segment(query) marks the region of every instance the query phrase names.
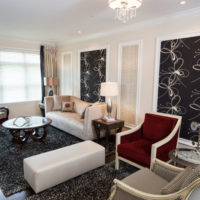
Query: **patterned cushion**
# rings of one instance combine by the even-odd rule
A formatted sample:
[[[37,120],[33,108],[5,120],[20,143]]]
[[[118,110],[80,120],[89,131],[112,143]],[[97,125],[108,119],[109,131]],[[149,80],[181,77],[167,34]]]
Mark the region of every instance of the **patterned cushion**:
[[[192,169],[191,167],[187,167],[184,171],[180,172],[177,176],[164,187],[161,190],[161,194],[169,194],[174,193],[180,190],[183,183],[186,178],[192,173]]]
[[[91,103],[90,103],[83,101],[79,99],[74,99],[74,104],[75,102],[74,107],[74,111],[78,113],[80,116],[81,118],[84,114],[84,112],[86,108],[87,107],[93,104]]]
[[[196,179],[200,178],[200,166],[196,167],[192,172],[192,173],[189,174],[185,179],[181,186],[181,189],[186,187],[196,180]]]
[[[74,108],[74,102],[62,102],[62,112],[73,112]]]
[[[62,96],[54,95],[54,102],[53,111],[61,111],[62,105]]]

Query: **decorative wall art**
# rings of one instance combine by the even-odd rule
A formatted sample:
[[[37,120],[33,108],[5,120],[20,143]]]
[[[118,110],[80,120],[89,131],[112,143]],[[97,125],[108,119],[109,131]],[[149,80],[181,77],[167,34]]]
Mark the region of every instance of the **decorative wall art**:
[[[178,115],[183,116],[180,137],[187,139],[191,139],[191,137],[195,134],[191,132],[191,123],[195,121],[196,122],[200,122],[200,36],[196,37],[192,37],[172,40],[163,41],[161,42],[160,59],[159,81],[158,88],[157,111],[160,112]]]
[[[83,52],[80,53],[80,67],[81,93],[81,99],[88,102],[95,102],[99,101],[103,102],[105,101],[105,97],[101,97],[100,94],[100,90],[101,82],[105,82],[106,80],[106,49],[100,49],[102,50],[98,50]]]

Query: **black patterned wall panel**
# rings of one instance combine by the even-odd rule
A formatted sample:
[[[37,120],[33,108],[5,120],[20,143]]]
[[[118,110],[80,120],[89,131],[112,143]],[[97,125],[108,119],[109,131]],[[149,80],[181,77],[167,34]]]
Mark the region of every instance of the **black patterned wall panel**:
[[[102,50],[98,50],[83,52],[81,52],[80,57],[81,58],[80,63],[80,67],[81,93],[81,99],[88,102],[105,101],[105,97],[101,97],[100,94],[100,90],[101,82],[105,82],[106,80],[106,49],[100,49]]]
[[[193,134],[190,129],[190,126],[193,121],[200,122],[200,36],[196,37],[184,38],[181,39],[164,41],[161,42],[160,63],[159,81],[158,98],[157,110],[160,112],[172,114],[179,115],[183,117],[180,137],[187,139],[190,139]]]

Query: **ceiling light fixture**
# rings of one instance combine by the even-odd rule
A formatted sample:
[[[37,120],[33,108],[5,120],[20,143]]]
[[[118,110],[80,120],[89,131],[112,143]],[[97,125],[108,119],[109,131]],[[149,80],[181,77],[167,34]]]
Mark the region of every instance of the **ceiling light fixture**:
[[[186,1],[180,1],[179,5],[180,4],[181,5],[185,5],[186,3]]]
[[[142,0],[109,0],[109,7],[115,10],[116,12],[116,18],[124,23],[125,23],[130,19],[131,19],[136,16],[136,9],[140,7],[142,3]]]
[[[76,32],[80,35],[83,33],[81,32],[83,31],[79,30]]]

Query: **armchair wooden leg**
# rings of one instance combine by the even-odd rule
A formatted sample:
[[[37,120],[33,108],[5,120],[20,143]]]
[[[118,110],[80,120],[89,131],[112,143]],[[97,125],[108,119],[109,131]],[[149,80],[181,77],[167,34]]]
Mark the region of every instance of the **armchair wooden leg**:
[[[115,165],[115,169],[118,170],[119,170],[119,160],[117,155],[116,154]]]

